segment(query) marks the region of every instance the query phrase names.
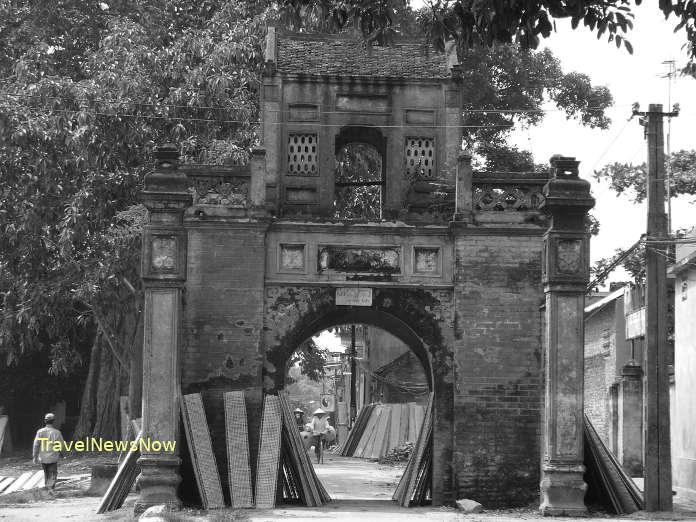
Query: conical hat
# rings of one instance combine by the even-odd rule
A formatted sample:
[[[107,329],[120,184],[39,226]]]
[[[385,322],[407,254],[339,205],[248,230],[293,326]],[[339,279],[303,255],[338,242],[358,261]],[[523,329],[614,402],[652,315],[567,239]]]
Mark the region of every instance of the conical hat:
[[[320,408],[318,408],[314,413],[313,415],[317,415],[326,414],[326,413],[327,412]]]

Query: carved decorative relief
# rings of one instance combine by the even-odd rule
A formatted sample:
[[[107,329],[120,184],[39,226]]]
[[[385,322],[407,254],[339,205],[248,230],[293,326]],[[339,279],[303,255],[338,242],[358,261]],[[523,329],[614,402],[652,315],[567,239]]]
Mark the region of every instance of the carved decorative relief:
[[[249,197],[249,178],[245,178],[202,176],[197,176],[193,178],[193,204],[206,204],[239,207],[244,207],[248,205]]]
[[[566,274],[578,274],[582,269],[582,241],[577,239],[568,239],[564,240],[559,240],[557,246],[557,268],[559,273]]]
[[[436,247],[414,247],[414,272],[420,274],[429,274],[434,275],[440,273],[440,249]]]
[[[177,249],[176,238],[172,237],[153,237],[152,242],[151,267],[154,272],[168,272],[176,270]]]
[[[476,210],[511,211],[518,211],[537,210],[544,200],[544,197],[541,191],[541,187],[532,187],[507,185],[483,184],[474,187],[473,202]]]
[[[304,271],[305,267],[305,249],[304,245],[300,245],[280,244],[280,269],[283,271]]]
[[[319,248],[318,257],[318,271],[333,270],[343,272],[400,273],[400,249],[395,247],[372,247],[368,248],[341,246],[324,246]]]

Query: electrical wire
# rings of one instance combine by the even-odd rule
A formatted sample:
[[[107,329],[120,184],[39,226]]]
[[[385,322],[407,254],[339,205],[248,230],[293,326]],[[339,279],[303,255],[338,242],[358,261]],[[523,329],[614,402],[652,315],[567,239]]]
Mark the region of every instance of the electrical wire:
[[[637,248],[644,242],[645,234],[642,234],[638,240],[624,252],[613,261],[588,284],[586,288],[587,293],[591,292],[594,288],[597,285],[604,281],[609,274],[625,259]]]

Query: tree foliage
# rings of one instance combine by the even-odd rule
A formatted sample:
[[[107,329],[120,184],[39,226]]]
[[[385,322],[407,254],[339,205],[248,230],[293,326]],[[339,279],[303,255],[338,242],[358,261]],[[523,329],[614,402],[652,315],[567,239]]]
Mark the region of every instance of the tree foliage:
[[[325,374],[325,366],[328,356],[328,350],[320,348],[312,339],[310,339],[302,344],[293,355],[288,363],[291,367],[298,363],[301,370],[301,374],[307,376],[311,381],[320,382],[323,378]]]
[[[614,162],[595,172],[593,177],[600,181],[607,181],[612,189],[619,194],[629,194],[635,202],[642,202],[646,196],[646,186],[647,164],[643,163],[638,165]],[[671,154],[666,161],[665,172],[671,167],[670,187],[672,196],[685,195],[696,195],[696,150],[681,150]]]
[[[154,145],[168,141],[178,145],[185,160],[223,163],[245,158],[256,139],[255,122],[258,117],[257,93],[262,62],[262,40],[267,19],[274,15],[264,4],[212,1],[81,2],[76,0],[51,0],[44,2],[0,2],[0,292],[3,301],[0,319],[0,354],[8,365],[35,351],[50,354],[50,372],[70,375],[90,364],[86,393],[94,383],[94,396],[85,397],[79,433],[111,436],[118,409],[114,402],[134,351],[142,300],[137,269],[144,209],[134,204],[144,176],[151,166]],[[84,343],[85,336],[91,337],[92,348]]]
[[[477,46],[515,43],[525,48],[536,49],[542,38],[548,38],[556,31],[556,19],[569,19],[574,30],[581,24],[593,31],[600,40],[604,36],[618,47],[622,46],[631,54],[633,48],[627,37],[633,27],[634,7],[642,4],[642,0],[437,0],[427,3],[428,8],[420,14],[428,38],[441,50],[447,40],[455,40],[460,50]],[[350,24],[360,29],[368,40],[383,42],[399,32],[402,13],[406,4],[405,0],[283,0],[281,8],[289,22],[300,23],[304,13],[320,19],[324,27],[343,28]],[[696,70],[696,3],[691,0],[659,0],[659,7],[666,17],[674,16],[676,20],[675,31],[683,31],[691,61],[686,69],[693,74]]]

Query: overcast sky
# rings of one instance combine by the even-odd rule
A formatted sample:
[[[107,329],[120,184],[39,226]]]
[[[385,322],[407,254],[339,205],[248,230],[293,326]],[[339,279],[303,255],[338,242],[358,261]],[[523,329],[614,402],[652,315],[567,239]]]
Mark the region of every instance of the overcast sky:
[[[578,71],[588,74],[594,84],[608,86],[614,97],[614,107],[608,111],[613,123],[608,130],[586,129],[574,120],[568,121],[562,112],[550,111],[540,126],[517,133],[513,142],[522,148],[531,149],[537,162],[546,162],[554,154],[573,156],[580,160],[581,175],[591,181],[597,202],[594,213],[601,223],[601,233],[592,239],[591,250],[592,261],[612,255],[615,249],[632,245],[646,228],[646,210],[644,205],[633,204],[628,197],[617,197],[608,187],[591,179],[592,171],[614,161],[640,163],[645,162],[646,150],[643,131],[636,118],[627,124],[633,102],[639,102],[642,110],[647,110],[649,103],[662,103],[667,110],[668,80],[662,77],[667,71],[666,60],[675,60],[678,68],[686,62],[686,52],[682,48],[685,34],[672,32],[676,22],[674,16],[666,22],[654,0],[635,8],[634,28],[628,38],[635,50],[632,56],[624,48],[618,49],[604,37],[600,40],[583,25],[572,31],[568,20],[556,21],[558,32],[542,42],[561,60],[564,71]],[[671,121],[671,150],[696,149],[696,79],[679,77],[672,83],[672,103],[679,102],[681,115]],[[689,204],[693,197],[672,200],[673,228],[696,226],[696,205]],[[611,279],[620,281],[626,275],[618,272]],[[411,2],[416,7],[424,3]]]

